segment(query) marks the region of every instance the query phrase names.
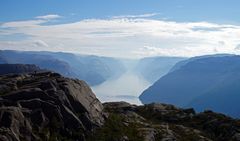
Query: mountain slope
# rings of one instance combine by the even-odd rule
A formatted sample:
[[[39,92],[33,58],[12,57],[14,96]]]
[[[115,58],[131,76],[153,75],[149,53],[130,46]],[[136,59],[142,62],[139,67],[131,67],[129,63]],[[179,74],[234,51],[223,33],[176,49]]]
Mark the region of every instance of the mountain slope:
[[[103,76],[103,78],[107,79],[111,77],[117,77],[126,71],[123,64],[118,60],[114,58],[109,57],[105,57],[90,55],[83,55],[67,53],[59,52],[38,52],[39,54],[43,54],[53,56],[53,57],[58,59],[59,60],[66,62],[71,65],[71,66],[81,77],[85,77],[88,78],[88,76],[86,75],[93,73],[98,73],[98,74]]]
[[[67,63],[63,61],[61,61],[49,55],[39,54],[34,53],[30,52],[11,51],[10,51],[6,50],[4,51],[0,51],[0,56],[5,60],[5,64],[33,64],[38,66],[43,69],[46,69],[58,72],[65,76],[72,77],[76,77],[76,75],[71,69],[70,65]]]
[[[211,109],[217,112],[221,112],[232,116],[235,117],[240,117],[240,112],[239,114],[240,108],[239,103],[240,97],[240,93],[239,95],[240,89],[240,73],[236,74],[231,75],[233,76],[228,76],[228,78],[223,80],[223,81],[216,86],[210,90],[205,94],[195,98],[195,99],[190,102],[187,106],[190,107],[195,107],[195,109],[199,111],[206,108]]]
[[[32,72],[32,73],[36,71],[40,71],[41,69],[35,65],[31,65],[15,64],[0,64],[0,75],[9,74],[15,74],[28,73]]]
[[[7,63],[7,61],[0,56],[0,63],[3,64]]]
[[[159,78],[168,73],[168,72],[176,63],[185,59],[187,58],[175,57],[150,57],[148,58],[144,58],[139,61],[135,69],[136,72],[141,76],[142,76],[151,83],[153,83],[159,79]]]
[[[177,105],[183,107],[192,107],[192,106],[198,110],[210,109],[214,110],[228,114],[232,116],[240,116],[237,113],[239,105],[235,101],[240,99],[239,93],[240,63],[240,56],[209,56],[207,57],[191,59],[190,61],[178,68],[164,76],[155,83],[141,94],[140,99],[143,103],[160,102],[169,103]]]
[[[2,63],[15,64],[34,64],[38,66],[43,69],[46,69],[54,71],[59,73],[65,76],[85,80],[88,84],[93,85],[97,85],[104,82],[112,77],[117,77],[121,75],[125,70],[123,65],[117,60],[112,58],[104,57],[81,55],[77,55],[69,53],[53,52],[30,52],[10,51],[6,50],[4,51],[0,51],[0,57],[6,61]]]

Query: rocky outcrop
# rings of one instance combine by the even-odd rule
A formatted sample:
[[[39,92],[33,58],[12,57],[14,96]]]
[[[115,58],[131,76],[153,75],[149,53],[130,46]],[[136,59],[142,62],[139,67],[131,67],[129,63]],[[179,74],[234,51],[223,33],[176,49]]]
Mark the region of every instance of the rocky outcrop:
[[[239,134],[240,136],[240,121],[231,118],[221,114],[210,111],[206,111],[201,113],[195,113],[194,109],[184,109],[178,108],[172,105],[162,104],[150,104],[139,106],[129,104],[125,102],[112,102],[108,103],[104,103],[105,112],[108,112],[108,118],[104,126],[96,131],[93,135],[92,140],[104,141],[108,140],[117,141],[134,141],[132,140],[141,141],[240,141]]]
[[[65,78],[56,73],[50,72],[40,72],[38,73],[0,76],[0,94],[1,92],[0,101],[0,141],[15,141],[56,140],[85,140],[88,134],[98,127],[102,126],[104,122],[103,107],[102,105],[85,82],[80,80]]]

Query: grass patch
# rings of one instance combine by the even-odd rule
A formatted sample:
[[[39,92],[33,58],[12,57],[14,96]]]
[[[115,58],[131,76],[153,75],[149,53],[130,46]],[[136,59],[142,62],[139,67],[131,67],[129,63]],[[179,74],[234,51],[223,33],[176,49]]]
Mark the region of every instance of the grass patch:
[[[109,117],[102,128],[96,130],[94,134],[89,136],[87,140],[88,141],[118,141],[122,139],[123,137],[127,137],[130,141],[141,141],[143,140],[140,136],[138,132],[136,124],[132,123],[130,123],[127,125],[124,124],[124,117],[118,114],[110,114]]]

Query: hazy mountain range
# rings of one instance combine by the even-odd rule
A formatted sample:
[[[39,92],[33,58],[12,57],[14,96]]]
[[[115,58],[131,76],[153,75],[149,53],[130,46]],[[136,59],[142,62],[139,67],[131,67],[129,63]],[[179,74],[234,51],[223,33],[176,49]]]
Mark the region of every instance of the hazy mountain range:
[[[196,110],[201,111],[205,109],[210,109],[215,111],[224,113],[236,117],[240,117],[239,111],[240,109],[239,103],[240,97],[240,56],[232,55],[215,55],[211,56],[194,57],[188,60],[180,62],[174,66],[170,72],[166,75],[161,78],[141,94],[140,99],[143,103],[159,102],[175,104],[175,105],[183,107],[194,107]]]
[[[188,58],[176,57],[147,57],[149,58],[144,58],[140,60],[135,68],[135,72],[136,71],[138,75],[142,76],[151,83],[152,83],[158,80],[159,78],[168,73],[168,71],[178,62],[186,59]]]
[[[103,96],[119,97],[120,96],[135,97],[140,94],[140,100],[145,104],[153,102],[157,102],[173,104],[182,107],[193,107],[198,111],[209,109],[236,117],[240,117],[238,102],[240,99],[239,90],[240,92],[240,56],[228,54],[210,55],[190,58],[170,57],[156,57],[144,58],[140,60],[126,60],[113,58],[88,55],[80,55],[68,53],[56,52],[23,52],[6,50],[4,51],[0,51],[0,62],[1,74],[12,73],[32,72],[39,69],[50,70],[60,73],[65,76],[84,80],[92,86],[99,86],[97,87],[93,87],[96,95]],[[142,88],[148,86],[143,84],[139,81],[147,81],[153,85],[148,88]],[[35,64],[33,65],[27,65],[23,68],[21,64]],[[131,82],[130,76],[135,79]],[[142,94],[141,93],[142,89],[146,89]],[[6,65],[8,64],[17,64],[15,65]],[[138,89],[134,91],[135,88],[139,88]]]
[[[84,80],[91,85],[96,85],[101,83],[113,77],[117,77],[124,73],[125,69],[122,63],[114,58],[85,55],[78,55],[69,53],[55,52],[29,52],[11,51],[5,50],[0,52],[0,63],[5,64],[34,64],[38,66],[43,69],[48,69],[60,73],[65,76],[74,78],[78,78]]]
[[[116,79],[125,73],[130,71],[138,75],[138,77],[145,79],[151,83],[155,82],[158,79],[165,74],[179,61],[186,59],[187,58],[171,57],[152,57],[140,59],[141,60],[120,59],[108,57],[104,57],[89,55],[82,55],[69,53],[57,52],[44,52],[22,51],[4,50],[0,50],[0,64],[33,64],[38,66],[42,69],[52,70],[61,74],[68,77],[77,78],[84,80],[89,84],[93,86],[98,85],[110,79]]]
[[[38,66],[34,65],[30,65],[16,64],[0,64],[0,75],[11,74],[16,74],[29,73],[33,73],[37,71],[42,71]]]

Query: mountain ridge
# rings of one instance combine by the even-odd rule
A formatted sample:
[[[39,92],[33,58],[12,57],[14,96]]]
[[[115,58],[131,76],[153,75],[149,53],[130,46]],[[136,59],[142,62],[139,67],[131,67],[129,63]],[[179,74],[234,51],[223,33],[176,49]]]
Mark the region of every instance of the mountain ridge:
[[[31,73],[32,71],[32,73],[38,71],[44,71],[42,70],[37,66],[32,64],[23,64],[25,65],[21,64],[0,64],[0,75],[13,74]]]
[[[190,61],[181,67],[170,72],[166,75],[161,78],[154,84],[144,91],[140,97],[143,103],[154,102],[161,102],[174,104],[181,107],[193,107],[200,111],[207,109],[212,109],[216,111],[225,113],[235,117],[239,117],[237,106],[235,104],[235,108],[232,106],[231,110],[222,110],[216,106],[208,106],[212,104],[223,105],[224,101],[222,100],[217,102],[218,95],[224,95],[225,99],[226,100],[231,98],[227,96],[229,91],[236,100],[240,98],[237,93],[238,89],[238,79],[235,78],[240,78],[239,69],[240,71],[240,56],[232,55],[226,56],[221,56],[205,57],[197,59],[190,59]],[[202,104],[197,104],[191,101],[195,99],[196,102],[200,99]],[[208,102],[204,107],[204,101],[207,101],[211,99],[211,102]],[[224,106],[231,105],[230,101]],[[200,97],[205,94],[205,97]],[[236,87],[231,87],[234,85]],[[234,111],[236,112],[229,112]]]
[[[149,57],[140,59],[134,70],[136,71],[139,76],[143,77],[151,83],[153,83],[163,76],[168,73],[171,68],[178,62],[186,59],[187,58],[179,57],[169,57],[157,56],[155,57]]]
[[[0,58],[5,60],[0,63],[5,64],[34,64],[40,67],[40,68],[49,70],[57,72],[63,75],[68,77],[81,79],[86,80],[88,84],[93,85],[97,85],[102,83],[108,79],[112,77],[119,77],[125,70],[123,64],[117,60],[113,58],[107,57],[101,57],[89,55],[77,55],[69,53],[57,52],[49,52],[43,51],[45,52],[25,51],[2,50],[0,52]]]

